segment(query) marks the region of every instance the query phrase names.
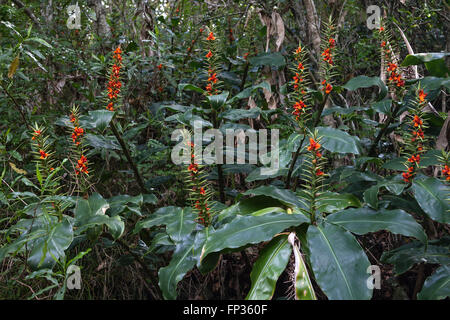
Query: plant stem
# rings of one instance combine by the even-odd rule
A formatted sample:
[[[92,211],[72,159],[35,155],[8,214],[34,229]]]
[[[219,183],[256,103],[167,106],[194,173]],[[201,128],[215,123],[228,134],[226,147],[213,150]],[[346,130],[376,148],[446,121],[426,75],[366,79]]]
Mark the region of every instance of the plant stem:
[[[25,116],[21,108],[13,96],[12,96],[4,85],[3,82],[0,82],[2,88],[10,99],[12,100],[14,105],[20,114],[26,126],[31,130],[32,130],[32,128]]]
[[[130,166],[133,172],[142,193],[148,193],[148,192],[144,184],[141,176],[131,156],[127,146],[126,146],[125,142],[119,133],[115,124],[115,119],[113,118],[110,123],[110,126],[113,132],[113,133],[119,142]]]
[[[300,153],[303,144],[306,138],[306,131],[305,129],[303,139],[302,139],[298,148],[295,153],[290,166],[286,180],[286,189],[290,189],[291,178],[294,168],[296,162]],[[320,122],[320,118],[324,108],[330,94],[326,94],[326,95],[323,102],[322,103],[319,107],[318,113],[313,125],[314,129],[318,124]]]
[[[371,157],[375,155],[376,148],[378,144],[381,139],[385,134],[388,129],[389,126],[396,117],[400,107],[400,104],[399,104],[394,101],[393,103],[397,104],[396,105],[393,111],[389,116],[386,122],[384,127],[381,129],[368,152],[368,156]],[[361,168],[361,171],[365,171],[368,165],[368,162],[365,162]]]

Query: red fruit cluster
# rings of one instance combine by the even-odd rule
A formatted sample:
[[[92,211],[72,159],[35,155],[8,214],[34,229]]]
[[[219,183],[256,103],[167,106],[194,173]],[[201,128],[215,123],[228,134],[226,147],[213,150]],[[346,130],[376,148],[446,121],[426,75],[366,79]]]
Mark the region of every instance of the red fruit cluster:
[[[41,131],[40,130],[35,130],[33,136],[32,135],[32,140],[35,140],[39,135],[40,137]]]
[[[74,144],[76,144],[78,146],[80,143],[80,141],[84,134],[84,129],[80,127],[74,127],[74,130],[71,136],[72,139]]]
[[[387,46],[386,36],[384,32],[385,29],[382,27],[380,27],[379,31],[382,37],[381,46],[383,54],[388,66],[387,71],[389,74],[389,81],[394,87],[399,88],[404,87],[405,83],[405,82],[402,78],[400,73],[398,72],[398,68],[397,64],[393,63],[391,60],[391,53]]]
[[[322,156],[322,155],[319,150],[321,147],[320,143],[316,142],[313,138],[310,138],[309,141],[310,141],[310,145],[307,148],[308,151],[312,152],[313,156],[312,164],[313,163],[314,164],[314,168],[316,176],[320,176],[324,175],[324,173],[321,169],[317,167],[317,160],[319,160]]]
[[[446,181],[450,181],[450,169],[448,165],[445,165],[444,169],[442,170],[442,174],[446,179]]]
[[[296,116],[296,120],[299,120],[301,114],[306,107],[305,103],[301,100],[297,102],[293,105],[294,111],[291,113]]]
[[[120,80],[120,72],[122,64],[122,59],[121,54],[122,52],[120,46],[114,51],[113,59],[114,61],[108,83],[108,87],[107,89],[109,102],[106,109],[110,111],[115,111],[114,106],[119,95],[121,90],[122,84]]]
[[[405,85],[405,81],[403,80],[402,79],[400,74],[396,72],[396,71],[398,67],[396,64],[388,62],[388,66],[387,71],[391,73],[390,74],[389,81],[393,83],[398,87],[402,87]]]
[[[200,182],[199,173],[199,169],[198,165],[195,161],[194,148],[194,144],[191,142],[187,144],[191,147],[191,162],[188,168],[188,170],[190,173],[191,180],[194,186],[191,191],[198,193],[198,201],[197,199],[194,206],[197,211],[197,222],[205,226],[209,225],[210,221],[210,209],[208,206],[206,195],[206,191],[204,187],[198,186]]]
[[[303,64],[301,56],[302,50],[301,45],[296,49],[294,58],[297,64],[297,71],[293,77],[293,86],[294,90],[298,91],[299,95],[298,100],[294,103],[293,108],[292,114],[295,116],[297,121],[300,119],[301,114],[305,112],[307,107],[305,103],[305,97],[306,93],[304,89],[304,84],[302,85],[304,81],[304,77],[305,67]]]
[[[323,60],[332,65],[334,64],[332,56],[332,51],[335,47],[336,42],[335,41],[333,38],[330,38],[328,42],[328,46],[326,47],[324,51],[321,55],[323,56]]]
[[[403,180],[407,183],[410,183],[416,172],[419,167],[420,162],[421,158],[420,154],[424,152],[423,145],[424,136],[423,127],[424,124],[422,119],[416,113],[412,118],[411,124],[413,128],[411,132],[411,142],[415,144],[415,149],[411,156],[408,159],[408,168],[406,172],[402,173]],[[419,105],[425,103],[425,98],[427,94],[424,93],[422,89],[417,92],[417,98]]]
[[[40,159],[46,159],[48,157],[48,153],[47,153],[43,150],[42,149],[39,151],[40,155]]]
[[[87,166],[88,162],[86,157],[83,155],[82,154],[80,158],[77,162],[77,166],[75,168],[75,172],[77,175],[81,173],[80,172],[87,174],[89,173]]]
[[[214,36],[213,32],[210,32],[206,40],[208,41],[212,41],[216,40],[215,36]]]
[[[208,68],[208,77],[207,84],[205,89],[208,93],[210,95],[214,94],[212,93],[217,93],[217,89],[214,89],[214,85],[218,82],[217,75],[217,71],[216,73],[215,68],[211,60],[211,57],[213,57],[213,53],[210,48],[205,56],[208,60],[209,67]],[[216,39],[213,34],[213,32],[210,32],[209,35],[206,40],[211,41],[215,40]]]
[[[329,83],[325,82],[327,81],[325,80],[322,81],[323,89],[324,89],[326,94],[328,94],[333,90],[333,86]]]

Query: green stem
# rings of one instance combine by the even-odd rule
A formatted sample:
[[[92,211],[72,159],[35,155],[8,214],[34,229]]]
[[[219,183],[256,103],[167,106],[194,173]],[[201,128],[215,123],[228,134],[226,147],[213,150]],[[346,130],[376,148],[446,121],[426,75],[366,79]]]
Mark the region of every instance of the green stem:
[[[286,189],[290,189],[291,178],[294,168],[295,164],[297,160],[303,144],[306,138],[306,131],[305,129],[303,139],[302,139],[298,148],[295,153],[290,166],[286,180]],[[314,122],[313,127],[314,128],[319,124],[321,115],[322,113],[329,96],[327,93],[324,99],[324,100],[320,106],[318,111],[317,116]]]
[[[400,108],[400,104],[394,101],[392,102],[396,105],[393,111],[389,116],[386,122],[384,127],[381,129],[373,143],[370,148],[368,154],[369,157],[373,157],[375,154],[376,148],[378,144],[381,139],[385,134],[387,131],[389,126],[396,117],[398,112]],[[365,162],[361,168],[361,171],[365,171],[368,165],[368,162]]]
[[[115,119],[113,118],[110,123],[110,126],[113,132],[113,133],[119,142],[121,146],[125,156],[133,172],[142,193],[148,193],[148,192],[144,184],[141,176],[132,158],[127,146],[126,146],[125,142],[119,133],[115,124]]]

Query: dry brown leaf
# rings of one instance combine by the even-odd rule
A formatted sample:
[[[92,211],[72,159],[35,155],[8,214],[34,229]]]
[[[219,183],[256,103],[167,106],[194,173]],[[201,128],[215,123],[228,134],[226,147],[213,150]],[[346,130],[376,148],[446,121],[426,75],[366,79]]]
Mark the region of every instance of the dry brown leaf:
[[[450,139],[450,110],[447,115],[447,117],[443,125],[437,140],[436,144],[436,148],[439,149],[443,150],[447,148],[448,146],[448,142]]]
[[[11,79],[15,73],[19,65],[19,53],[15,58],[10,65],[8,73],[8,78],[10,78]]]
[[[276,51],[280,51],[283,41],[284,43],[285,35],[285,30],[284,23],[280,14],[276,12],[272,12],[272,17],[273,25],[275,29],[276,43]]]

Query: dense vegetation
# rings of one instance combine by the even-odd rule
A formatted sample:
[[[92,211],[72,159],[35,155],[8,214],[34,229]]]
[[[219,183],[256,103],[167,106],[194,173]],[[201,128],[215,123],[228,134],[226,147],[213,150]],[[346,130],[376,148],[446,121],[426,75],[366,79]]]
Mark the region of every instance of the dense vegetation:
[[[381,20],[371,19],[370,2],[365,0],[139,1],[134,0],[44,1],[2,0],[0,10],[0,298],[23,299],[446,299],[450,293],[450,147],[449,70],[450,32],[448,0],[379,1]]]

